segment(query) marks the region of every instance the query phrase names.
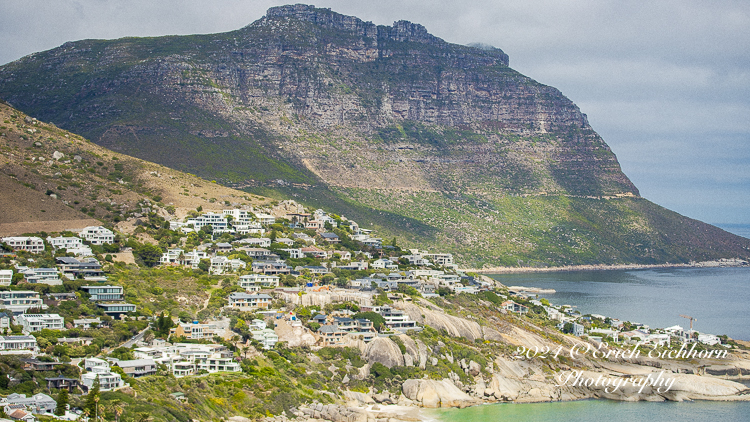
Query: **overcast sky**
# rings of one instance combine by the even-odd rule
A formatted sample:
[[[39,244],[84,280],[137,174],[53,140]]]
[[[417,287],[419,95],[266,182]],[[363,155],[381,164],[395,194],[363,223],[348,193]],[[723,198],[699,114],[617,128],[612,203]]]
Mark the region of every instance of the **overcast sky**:
[[[542,83],[557,87],[586,113],[593,128],[600,133],[617,155],[624,170],[646,198],[682,214],[711,223],[750,223],[750,10],[750,1],[716,1],[538,0],[476,0],[465,6],[449,1],[402,0],[328,0],[313,4],[381,25],[404,19],[423,24],[430,32],[450,42],[464,44],[480,42],[501,48],[510,56],[510,66]],[[65,42],[89,38],[105,38],[222,32],[240,28],[263,16],[267,8],[288,2],[251,0],[77,0],[0,0],[0,65],[31,53],[52,48]]]

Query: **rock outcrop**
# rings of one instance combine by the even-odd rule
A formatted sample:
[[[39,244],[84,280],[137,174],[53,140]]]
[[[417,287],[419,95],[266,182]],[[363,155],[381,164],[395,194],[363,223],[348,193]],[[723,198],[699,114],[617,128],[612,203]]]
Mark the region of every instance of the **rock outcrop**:
[[[399,348],[398,345],[386,337],[377,337],[369,343],[366,348],[364,354],[369,364],[380,363],[389,368],[396,366],[404,366],[404,357]]]
[[[425,408],[452,407],[459,407],[461,408],[482,403],[477,399],[470,396],[460,389],[449,379],[438,380],[418,379],[420,380],[412,379],[404,382],[402,388],[404,396]]]

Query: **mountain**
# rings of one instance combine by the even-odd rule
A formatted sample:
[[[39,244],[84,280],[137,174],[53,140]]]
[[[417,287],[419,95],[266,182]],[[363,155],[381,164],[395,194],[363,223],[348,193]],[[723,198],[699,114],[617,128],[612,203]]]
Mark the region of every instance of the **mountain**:
[[[0,235],[4,236],[43,231],[56,232],[93,225],[117,225],[120,230],[152,211],[183,217],[190,211],[200,207],[211,209],[232,205],[257,205],[269,203],[268,199],[235,190],[159,165],[110,151],[83,138],[26,115],[6,104],[0,102],[0,172]]]
[[[615,156],[576,105],[556,90],[510,69],[508,55],[495,47],[454,45],[429,34],[423,26],[403,20],[384,27],[314,6],[296,5],[270,8],[265,17],[239,30],[220,34],[78,41],[26,57],[0,68],[0,97],[29,114],[86,137],[107,148],[253,192],[278,197],[291,196],[308,204],[338,211],[355,220],[368,221],[388,236],[399,236],[399,243],[453,252],[463,265],[554,265],[598,263],[660,263],[749,256],[750,241],[668,211],[640,197],[637,189],[622,171]]]

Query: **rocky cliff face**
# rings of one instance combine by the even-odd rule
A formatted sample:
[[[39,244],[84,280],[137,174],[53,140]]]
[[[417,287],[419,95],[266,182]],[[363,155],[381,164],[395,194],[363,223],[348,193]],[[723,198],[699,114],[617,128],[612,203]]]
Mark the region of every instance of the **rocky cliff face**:
[[[233,165],[219,165],[219,174],[201,174],[236,181],[245,179],[240,164],[231,159],[232,149],[253,149],[257,155],[289,162],[299,169],[311,171],[329,184],[343,186],[432,189],[465,187],[465,180],[447,183],[449,173],[482,171],[489,181],[511,192],[553,191],[590,194],[637,193],[605,143],[592,131],[580,110],[557,90],[540,84],[508,68],[508,56],[500,50],[453,45],[429,34],[423,26],[400,20],[388,28],[303,4],[271,8],[265,17],[239,31],[215,35],[71,42],[48,52],[33,55],[4,67],[0,72],[0,94],[11,103],[99,141],[103,145],[139,156],[155,155],[165,164],[177,166],[195,162],[191,169],[201,172],[200,150],[219,148],[217,159],[229,158]],[[512,183],[518,170],[526,172],[525,184]],[[407,177],[392,178],[380,170],[384,168]],[[188,146],[173,138],[184,135],[192,141]],[[179,144],[187,153],[172,150]]]

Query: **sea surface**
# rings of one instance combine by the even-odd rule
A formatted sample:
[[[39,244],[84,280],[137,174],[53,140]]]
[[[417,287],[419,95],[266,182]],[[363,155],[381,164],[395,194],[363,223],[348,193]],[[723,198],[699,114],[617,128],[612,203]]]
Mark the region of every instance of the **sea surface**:
[[[704,401],[686,402],[626,402],[603,400],[582,400],[584,401],[523,404],[498,404],[478,406],[462,409],[451,409],[426,411],[425,416],[445,422],[536,422],[559,421],[594,422],[615,421],[640,422],[669,422],[750,421],[750,402],[708,402]]]
[[[719,335],[725,334],[737,339],[750,340],[750,268],[681,268],[670,269],[582,271],[551,273],[534,273],[489,275],[507,286],[519,286],[536,287],[556,290],[556,294],[539,294],[555,305],[567,304],[573,306],[583,314],[599,314],[626,321],[643,323],[653,328],[663,328],[676,325],[689,329],[690,321],[679,316],[686,315],[696,318],[693,328],[701,332]]]
[[[714,223],[714,225],[726,231],[734,234],[740,236],[750,239],[750,224],[742,224]]]

